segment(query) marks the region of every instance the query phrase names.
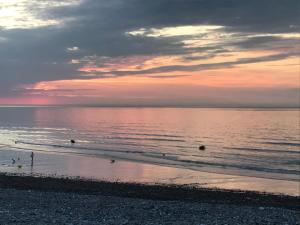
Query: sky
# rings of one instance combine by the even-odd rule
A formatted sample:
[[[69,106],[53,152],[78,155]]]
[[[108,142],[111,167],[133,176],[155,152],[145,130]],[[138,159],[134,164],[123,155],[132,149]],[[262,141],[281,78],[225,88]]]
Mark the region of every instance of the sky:
[[[138,0],[0,0],[0,105],[59,105],[63,104],[113,106],[187,106],[240,107],[300,107],[299,85],[300,81],[300,25],[300,3],[296,0],[155,0],[148,1]]]

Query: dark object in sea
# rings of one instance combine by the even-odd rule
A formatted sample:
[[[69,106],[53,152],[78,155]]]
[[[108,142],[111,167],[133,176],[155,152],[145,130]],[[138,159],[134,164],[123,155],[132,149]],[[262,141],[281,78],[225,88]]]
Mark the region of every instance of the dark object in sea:
[[[200,147],[199,145],[199,150],[205,150],[207,148],[203,145],[201,145]]]
[[[166,154],[164,153],[161,154],[164,156],[166,156]]]
[[[70,140],[71,144],[75,144],[75,140],[71,139],[73,140]]]
[[[115,163],[115,159],[114,161],[113,159],[109,162],[114,163]]]
[[[19,141],[15,141],[15,144],[19,143],[17,142]]]
[[[12,164],[15,164],[16,160],[12,158]]]
[[[34,156],[34,152],[31,152],[30,158],[31,156],[31,166],[33,166]]]

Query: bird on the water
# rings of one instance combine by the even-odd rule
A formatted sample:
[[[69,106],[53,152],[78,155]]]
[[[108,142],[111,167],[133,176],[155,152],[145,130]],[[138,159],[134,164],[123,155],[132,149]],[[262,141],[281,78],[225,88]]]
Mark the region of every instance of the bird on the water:
[[[205,150],[207,148],[203,145],[201,145],[200,147],[199,145],[199,150]]]
[[[71,144],[75,144],[75,140],[72,139],[70,140]]]

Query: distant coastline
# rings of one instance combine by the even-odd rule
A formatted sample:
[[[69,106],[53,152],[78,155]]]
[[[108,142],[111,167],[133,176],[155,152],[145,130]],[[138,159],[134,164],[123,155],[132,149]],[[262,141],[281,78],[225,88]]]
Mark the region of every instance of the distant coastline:
[[[32,108],[43,108],[68,107],[73,108],[71,107],[78,108],[76,107],[97,108],[185,108],[189,109],[187,108],[195,109],[193,108],[206,109],[259,109],[270,109],[277,110],[275,109],[284,110],[289,110],[300,109],[300,105],[298,106],[272,106],[250,105],[249,106],[245,105],[222,106],[210,105],[212,106],[206,105],[203,106],[199,105],[200,106],[192,105],[139,105],[96,105],[90,104],[92,105],[80,104],[73,104],[51,105],[1,105],[0,103],[0,108],[27,108],[25,107]]]

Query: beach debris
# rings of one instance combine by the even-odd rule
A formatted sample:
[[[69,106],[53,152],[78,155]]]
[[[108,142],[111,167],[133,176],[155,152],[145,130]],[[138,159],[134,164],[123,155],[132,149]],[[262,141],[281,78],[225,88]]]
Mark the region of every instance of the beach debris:
[[[207,148],[203,145],[200,145],[202,146],[199,146],[199,150],[201,150],[203,151]]]
[[[115,160],[113,158],[111,161],[110,159],[110,163],[115,163]]]
[[[16,162],[16,161],[13,157],[12,159],[12,164],[15,164]]]
[[[75,144],[75,140],[72,139],[70,140],[71,144]]]

